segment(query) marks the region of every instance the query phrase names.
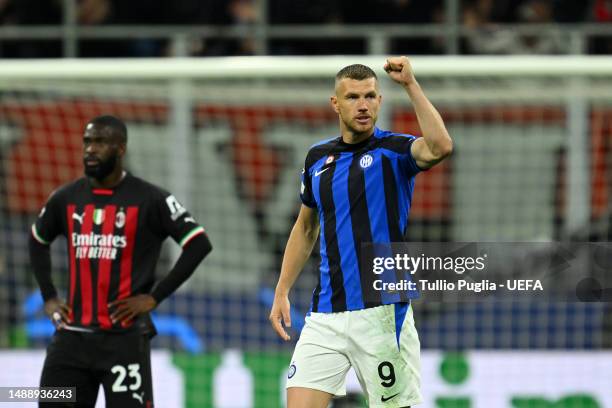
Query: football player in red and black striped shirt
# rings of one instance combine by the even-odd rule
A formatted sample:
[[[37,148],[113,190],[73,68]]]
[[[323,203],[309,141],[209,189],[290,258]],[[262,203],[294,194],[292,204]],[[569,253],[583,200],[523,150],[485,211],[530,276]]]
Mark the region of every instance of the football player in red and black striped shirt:
[[[103,385],[108,407],[153,407],[149,339],[156,333],[148,313],[187,279],[212,248],[205,231],[171,194],[124,171],[122,162],[127,146],[127,129],[123,122],[112,116],[99,116],[90,121],[85,128],[83,140],[85,176],[56,190],[51,196],[32,227],[30,254],[34,272],[42,293],[45,311],[52,319],[57,329],[48,348],[40,386],[76,386],[77,407],[95,406],[99,384]],[[51,261],[49,245],[59,235],[66,236],[70,274],[67,300],[60,299],[51,278]],[[154,272],[162,244],[169,235],[182,247],[182,252],[173,269],[155,285]]]

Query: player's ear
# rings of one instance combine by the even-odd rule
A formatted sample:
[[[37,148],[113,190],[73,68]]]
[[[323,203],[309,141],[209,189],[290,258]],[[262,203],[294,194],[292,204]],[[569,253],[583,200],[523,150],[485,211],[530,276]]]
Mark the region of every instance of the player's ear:
[[[120,143],[118,149],[118,153],[120,157],[123,157],[125,155],[127,148],[127,144],[125,143]]]
[[[330,98],[330,102],[333,109],[336,113],[339,113],[338,102],[336,95],[332,95]]]

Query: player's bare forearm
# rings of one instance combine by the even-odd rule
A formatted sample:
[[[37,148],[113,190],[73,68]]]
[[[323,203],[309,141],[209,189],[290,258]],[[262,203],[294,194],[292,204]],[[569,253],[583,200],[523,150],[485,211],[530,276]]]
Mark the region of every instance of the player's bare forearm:
[[[319,230],[318,218],[315,210],[302,205],[297,221],[293,227],[285,249],[279,280],[276,289],[277,295],[287,295],[295,282],[309,257],[316,242]]]
[[[452,141],[449,134],[439,113],[423,92],[419,84],[415,81],[405,85],[404,87],[411,99],[416,113],[418,122],[422,132],[423,138],[434,159],[442,159],[448,156],[452,151]]]
[[[444,159],[452,153],[453,145],[452,140],[444,124],[442,117],[426,96],[416,79],[409,61],[407,57],[394,57],[388,59],[384,67],[391,78],[403,87],[408,94],[412,102],[422,134],[423,138],[415,141],[412,153],[420,167],[427,168],[432,166]]]
[[[317,238],[319,227],[317,215],[316,211],[311,208],[302,205],[298,218],[290,234],[284,254],[280,277],[276,288],[275,295],[269,318],[271,325],[278,335],[286,341],[292,339],[285,329],[291,326],[290,304],[288,295],[290,290],[297,279],[303,267],[311,253]]]

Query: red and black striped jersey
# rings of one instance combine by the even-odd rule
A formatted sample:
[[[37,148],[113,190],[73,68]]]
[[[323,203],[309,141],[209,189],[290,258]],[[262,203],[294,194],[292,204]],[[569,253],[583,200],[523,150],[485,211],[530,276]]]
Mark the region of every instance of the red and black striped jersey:
[[[111,189],[95,189],[85,177],[63,186],[52,194],[32,228],[32,234],[38,242],[49,245],[59,234],[67,238],[69,274],[68,303],[72,309],[71,319],[73,325],[86,328],[119,331],[128,329],[130,325],[112,324],[109,317],[108,302],[139,294],[150,293],[155,281],[154,273],[163,242],[169,235],[183,247],[194,236],[205,233],[203,229],[177,200],[174,196],[160,188],[128,173],[119,184]]]

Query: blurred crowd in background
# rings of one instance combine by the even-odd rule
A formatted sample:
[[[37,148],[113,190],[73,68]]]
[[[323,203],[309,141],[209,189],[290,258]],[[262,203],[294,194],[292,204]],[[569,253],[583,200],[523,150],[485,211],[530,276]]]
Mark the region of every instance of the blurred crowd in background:
[[[212,25],[224,28],[235,26],[247,29],[260,23],[275,25],[304,24],[308,25],[395,24],[403,25],[448,24],[446,0],[267,0],[264,7],[256,0],[113,0],[76,0],[76,21],[79,26],[142,25]],[[529,35],[518,34],[506,24],[526,24],[585,23],[608,24],[612,21],[612,0],[459,0],[457,18],[461,28],[470,30],[469,35],[462,35],[459,52],[463,54],[566,54],[572,52],[560,32],[550,31]],[[64,0],[0,0],[0,26],[47,25],[61,25],[64,20]],[[107,40],[87,40],[79,43],[79,57],[145,57],[173,55],[168,39],[144,39],[125,41]],[[274,55],[362,54],[368,51],[364,39],[277,39],[272,39],[268,47],[268,53]],[[251,55],[255,53],[253,38],[197,38],[190,42],[188,54],[196,56]],[[13,58],[62,57],[60,40],[2,40],[0,47],[0,57]],[[393,41],[389,51],[413,54],[444,54],[444,36],[442,32],[439,38],[401,38]],[[586,51],[591,54],[609,54],[612,50],[610,36],[589,39]]]

